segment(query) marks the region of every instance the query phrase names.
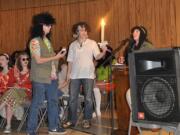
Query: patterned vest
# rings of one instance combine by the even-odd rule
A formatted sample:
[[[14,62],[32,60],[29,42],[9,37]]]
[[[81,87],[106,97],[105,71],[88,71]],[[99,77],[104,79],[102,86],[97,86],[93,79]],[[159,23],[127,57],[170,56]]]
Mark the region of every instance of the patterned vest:
[[[51,79],[50,78],[52,67],[51,65],[52,61],[46,62],[47,63],[37,64],[34,58],[32,56],[31,62],[31,66],[30,77],[31,81],[42,83],[49,83],[47,84],[51,83]],[[51,51],[49,51],[43,40],[40,38],[35,38],[39,41],[40,45],[40,51],[41,57],[45,58],[47,57],[51,57],[55,55],[54,51],[53,50],[52,48]],[[57,70],[58,61],[55,61],[56,68]]]

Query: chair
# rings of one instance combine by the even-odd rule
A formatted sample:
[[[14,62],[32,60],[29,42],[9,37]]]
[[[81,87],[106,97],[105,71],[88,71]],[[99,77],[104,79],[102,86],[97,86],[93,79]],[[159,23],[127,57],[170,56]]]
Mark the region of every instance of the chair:
[[[69,95],[61,95],[63,96],[59,97],[59,106],[60,110],[62,107],[63,111],[63,113],[61,117],[60,118],[61,123],[62,122],[67,120],[68,112],[68,106],[69,108],[68,103],[69,99]],[[62,111],[62,110],[61,110],[61,111]]]
[[[45,116],[47,116],[47,100],[44,100],[43,105],[40,107],[39,112],[39,122],[37,126],[36,131],[38,130],[42,123],[46,118]]]
[[[81,119],[83,115],[84,109],[84,101],[85,103],[84,95],[81,95],[80,93],[79,98],[78,100],[80,101],[78,101],[79,105],[80,112],[79,113],[78,119],[75,126],[77,126],[80,122]],[[96,108],[96,103],[95,99],[94,92],[92,92],[92,97],[93,107]],[[95,108],[95,114],[98,121],[98,116]]]
[[[79,124],[84,111],[84,96],[83,95],[79,95],[78,100],[78,102],[79,106],[78,104],[79,108],[79,114],[75,127]]]
[[[30,105],[30,102],[29,101],[25,101],[27,102],[23,102],[25,103],[21,105],[22,109],[24,108],[25,112],[23,110],[23,114],[21,115],[23,115],[21,119],[18,119],[16,115],[16,119],[21,120],[21,121],[17,129],[18,133],[19,132],[24,124],[25,120],[26,120]],[[6,122],[6,118],[2,118],[1,122],[0,123],[0,127],[3,128],[5,126]],[[13,115],[15,115],[14,113]]]
[[[17,129],[17,130],[19,133],[22,128],[24,124],[27,119],[28,114],[31,102],[30,104],[30,101],[26,101],[26,103],[25,101],[23,105],[22,105],[25,111],[21,121]]]
[[[63,95],[60,99],[60,104],[63,108],[64,113],[60,121],[63,122],[61,121],[66,121],[67,120],[67,116],[69,107],[69,102],[68,104],[69,99],[69,95]],[[84,109],[83,105],[84,103],[84,96],[83,95],[79,95],[78,100],[79,114],[78,119],[75,126],[77,126],[79,124],[81,116],[82,116]]]
[[[6,123],[6,119],[2,117],[0,123],[0,128],[3,128],[4,127]]]
[[[43,103],[43,104],[40,108],[38,116],[39,116],[39,120],[38,125],[36,129],[36,132],[38,130],[42,123],[45,118],[47,111],[47,101],[46,99]],[[25,111],[22,119],[17,129],[18,132],[20,132],[27,119],[30,107],[30,102],[26,102],[23,104],[23,108],[24,107],[26,111]]]
[[[67,120],[67,116],[69,107],[69,101],[68,103],[69,99],[69,95],[63,95],[60,99],[60,105],[62,105],[64,113],[60,121],[62,122]],[[80,123],[84,110],[84,95],[82,95],[80,94],[78,98],[78,103],[79,113],[77,121],[75,127]],[[94,107],[96,107],[95,100],[94,94],[93,96],[92,94],[92,98]],[[95,112],[96,116],[96,118],[98,118],[97,113],[98,112]],[[64,100],[65,102],[68,104],[64,104]],[[91,93],[93,94],[93,92]]]
[[[179,135],[180,131],[180,124],[178,125],[171,125],[173,126],[169,125],[168,126],[162,125],[152,124],[146,123],[142,123],[134,122],[132,118],[132,113],[131,100],[130,89],[128,89],[126,93],[126,99],[131,112],[130,113],[130,118],[129,122],[128,135],[131,135],[131,128],[132,126],[137,127],[138,131],[139,131],[140,135],[142,135],[142,131],[141,128],[150,129],[159,129],[159,128],[164,129],[169,132],[173,132],[176,134],[174,135]],[[161,131],[160,129],[160,133],[159,135],[161,135]]]
[[[96,84],[101,91],[102,91],[102,95],[110,96],[109,93],[110,95],[110,91],[115,90],[115,84],[113,82],[109,82],[99,81],[100,82],[96,82]],[[108,98],[107,101],[108,99],[107,104],[105,108],[105,112],[107,112],[110,107],[110,101],[108,100],[110,100],[108,96]]]

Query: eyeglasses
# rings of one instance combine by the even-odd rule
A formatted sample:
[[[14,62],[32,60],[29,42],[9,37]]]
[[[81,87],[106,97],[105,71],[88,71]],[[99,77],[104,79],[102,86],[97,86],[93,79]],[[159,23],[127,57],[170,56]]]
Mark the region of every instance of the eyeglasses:
[[[29,58],[23,58],[20,60],[25,61],[29,61]]]

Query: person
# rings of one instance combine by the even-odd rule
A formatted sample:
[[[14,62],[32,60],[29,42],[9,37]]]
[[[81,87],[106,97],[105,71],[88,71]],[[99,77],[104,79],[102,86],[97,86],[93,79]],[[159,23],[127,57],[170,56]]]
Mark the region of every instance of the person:
[[[65,83],[66,82],[67,68],[68,70],[67,61],[65,59],[61,59],[59,62],[58,69],[58,82],[59,96],[65,95],[69,95],[69,84]]]
[[[5,128],[4,133],[11,133],[11,123],[12,117],[15,112],[17,112],[17,109],[22,109],[18,107],[26,101],[31,99],[31,83],[29,77],[29,57],[26,52],[22,52],[18,55],[16,65],[12,68],[10,69],[8,73],[9,77],[7,91],[6,90],[0,99],[0,110],[2,110],[5,106],[6,112],[5,110],[6,115],[5,116],[7,120],[7,123]],[[21,117],[22,117],[23,113],[21,110]],[[20,114],[15,114],[15,116],[16,116],[20,115]]]
[[[133,51],[141,50],[142,51],[150,49],[154,48],[153,47],[152,43],[148,40],[147,35],[147,31],[145,27],[143,26],[134,26],[131,30],[130,41],[129,39],[128,45],[125,49],[124,54],[124,59],[121,58],[120,61],[120,63],[124,63],[128,65],[128,54]]]
[[[17,50],[15,51],[10,55],[11,65],[14,66],[19,53],[22,52],[21,50]],[[29,57],[29,54],[28,55]]]
[[[104,90],[106,89],[104,84],[109,82],[111,72],[110,65],[111,60],[113,61],[115,57],[112,55],[112,51],[113,49],[109,46],[107,45],[108,52],[107,50],[106,53],[100,60],[95,61],[96,69],[96,77],[95,86],[93,90],[94,91],[94,95],[96,103],[96,110],[97,116],[101,116],[101,110],[100,112],[101,104],[101,94],[100,90]],[[110,58],[111,57],[113,58]]]
[[[133,52],[131,51],[143,50],[141,51],[146,50],[154,48],[153,47],[152,43],[147,39],[147,31],[145,27],[143,26],[134,26],[131,30],[130,41],[129,39],[129,44],[125,50],[125,51],[124,55],[125,59],[120,59],[125,61],[120,61],[120,63],[124,63],[128,65],[128,53]],[[128,102],[130,102],[129,104],[131,104],[131,99],[130,93],[130,89],[128,89],[126,93],[126,96],[128,100],[129,98]]]
[[[120,60],[124,60],[119,62],[122,63],[126,63],[124,64],[128,65],[128,53],[130,53],[134,51],[140,51],[138,50],[142,51],[149,50],[154,48],[151,42],[148,40],[147,35],[147,31],[145,27],[143,26],[134,26],[131,30],[130,40],[129,40],[127,48],[125,50],[124,56],[125,58]],[[130,88],[129,88],[126,93],[126,99],[128,104],[131,110],[131,92]],[[154,124],[150,124],[149,127],[153,127],[153,129],[158,129],[161,127],[158,125]]]
[[[70,87],[69,91],[70,96],[69,103],[69,119],[65,124],[64,122],[64,127],[66,128],[70,127],[75,126],[77,119],[77,112],[78,98],[80,91],[82,85],[83,91],[84,89],[85,102],[84,119],[82,123],[82,127],[85,128],[90,128],[91,123],[90,122],[90,121],[92,117],[93,106],[92,101],[92,93],[94,85],[95,71],[95,67],[93,61],[93,57],[97,60],[101,58],[105,55],[107,48],[106,46],[103,47],[101,53],[96,42],[95,41],[88,38],[88,32],[90,32],[90,28],[88,24],[85,22],[79,22],[75,24],[74,24],[72,28],[73,33],[78,36],[77,37],[71,44],[70,43],[67,60],[68,62],[67,83],[70,79]]]
[[[10,68],[9,67],[9,55],[5,53],[1,54],[0,55],[0,95],[1,97],[6,90],[7,90],[9,78],[9,74],[8,73]]]
[[[68,100],[64,100],[67,99],[68,99],[69,95],[69,83],[66,83],[67,68],[68,68],[66,59],[64,56],[64,58],[59,60],[58,71],[58,96],[61,102],[60,101],[60,105],[59,108],[60,106],[59,116],[62,120],[65,112],[65,111],[64,108],[65,110],[64,105],[65,107],[68,103]]]
[[[57,94],[58,90],[57,77],[57,70],[58,60],[63,57],[65,56],[66,52],[59,51],[56,55],[54,52],[53,47],[52,47],[50,38],[52,25],[55,24],[55,19],[50,13],[46,12],[42,12],[33,16],[33,20],[32,22],[30,42],[29,44],[31,56],[31,65],[30,78],[32,82],[33,94],[32,101],[29,114],[27,125],[27,133],[30,135],[36,135],[36,131],[38,119],[38,114],[40,106],[42,105],[45,99],[45,97],[47,98],[48,120],[48,130],[49,134],[66,134],[66,131],[62,128],[60,127],[59,122],[59,118],[58,98]]]

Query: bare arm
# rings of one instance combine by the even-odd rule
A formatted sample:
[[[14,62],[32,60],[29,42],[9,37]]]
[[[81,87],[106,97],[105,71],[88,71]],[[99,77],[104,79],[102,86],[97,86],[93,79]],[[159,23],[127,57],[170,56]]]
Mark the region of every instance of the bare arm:
[[[56,55],[51,57],[45,58],[42,57],[35,54],[31,55],[35,58],[36,63],[40,64],[44,63],[55,60],[62,58],[65,56],[66,52],[61,53],[61,51]]]
[[[98,60],[102,58],[106,53],[107,49],[106,45],[105,47],[102,48],[102,52],[97,55],[95,59]]]
[[[38,40],[35,38],[31,40],[30,43],[30,48],[33,59],[34,57],[37,64],[41,64],[51,61],[56,60],[65,56],[66,52],[67,51],[62,52],[62,49],[57,55],[50,57],[47,58],[41,57],[40,50],[40,44],[39,40]]]
[[[68,67],[66,80],[68,83],[70,79],[70,75],[72,68],[72,62],[68,62]]]

